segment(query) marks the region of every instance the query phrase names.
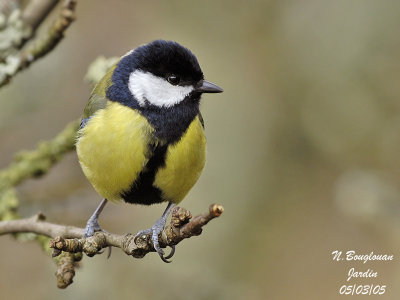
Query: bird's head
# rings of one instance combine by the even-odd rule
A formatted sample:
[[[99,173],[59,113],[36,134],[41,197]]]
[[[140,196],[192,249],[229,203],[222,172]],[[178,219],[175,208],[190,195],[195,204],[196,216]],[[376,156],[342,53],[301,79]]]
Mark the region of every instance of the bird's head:
[[[184,102],[198,104],[202,93],[219,93],[223,91],[221,88],[205,80],[203,74],[196,57],[190,50],[175,42],[161,40],[157,40],[139,47],[131,51],[124,56],[117,65],[112,76],[112,85],[107,92],[107,97],[112,100],[121,102],[126,105],[133,107],[144,108],[148,107],[169,108]]]

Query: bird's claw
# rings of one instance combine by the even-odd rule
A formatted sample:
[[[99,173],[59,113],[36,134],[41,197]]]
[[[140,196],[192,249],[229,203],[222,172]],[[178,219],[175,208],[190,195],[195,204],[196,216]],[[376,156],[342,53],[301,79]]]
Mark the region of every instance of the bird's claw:
[[[112,251],[112,247],[110,246],[106,247],[108,248],[107,259],[109,259],[111,255]],[[104,253],[104,249],[103,249],[99,251],[98,250],[97,254],[102,254]]]
[[[148,229],[143,230],[138,232],[135,237],[134,241],[136,242],[137,238],[141,237],[144,235],[151,235],[151,240],[154,248],[159,255],[162,260],[166,263],[171,263],[168,259],[172,258],[175,252],[175,246],[174,244],[171,248],[171,253],[166,256],[164,256],[165,252],[164,251],[159,245],[159,237],[158,239],[159,234],[163,231],[165,223],[166,222],[162,220],[158,220],[155,225]]]
[[[175,245],[172,245],[171,247],[171,251],[169,255],[165,256],[164,259],[168,259],[172,258],[175,252]]]
[[[97,219],[94,219],[90,218],[87,223],[86,228],[85,226],[83,238],[87,238],[93,236],[95,232],[103,232],[108,233],[108,232],[102,229],[98,223]],[[110,258],[112,250],[112,247],[110,246],[109,245],[108,250],[107,259]],[[104,251],[105,250],[101,250],[97,253],[101,255]]]
[[[152,234],[152,228],[147,229],[143,230],[142,230],[137,233],[134,239],[135,244],[138,238],[143,236],[146,235]]]

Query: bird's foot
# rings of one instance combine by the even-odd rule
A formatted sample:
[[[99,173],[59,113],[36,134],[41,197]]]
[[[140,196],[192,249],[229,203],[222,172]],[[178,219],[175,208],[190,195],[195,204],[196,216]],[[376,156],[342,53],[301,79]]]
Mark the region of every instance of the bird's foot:
[[[166,222],[166,218],[161,217],[151,228],[140,231],[136,234],[135,241],[136,243],[136,239],[144,235],[151,235],[151,238],[153,245],[154,248],[164,262],[168,263],[172,262],[168,260],[168,259],[172,258],[175,252],[175,246],[174,244],[171,248],[171,252],[169,255],[165,256],[163,255],[165,254],[163,249],[159,246],[159,235],[163,230]]]
[[[97,218],[92,218],[91,216],[88,221],[84,230],[84,233],[83,238],[87,238],[93,236],[95,232],[103,232],[108,233],[108,232],[102,229],[99,224]],[[107,257],[108,259],[111,255],[112,248],[110,245],[108,248],[108,253]],[[97,253],[101,254],[105,251],[102,250]]]
[[[99,231],[103,231],[103,230],[100,226],[97,219],[90,218],[88,221],[84,230],[84,234],[83,237],[86,238],[93,236],[95,232]]]

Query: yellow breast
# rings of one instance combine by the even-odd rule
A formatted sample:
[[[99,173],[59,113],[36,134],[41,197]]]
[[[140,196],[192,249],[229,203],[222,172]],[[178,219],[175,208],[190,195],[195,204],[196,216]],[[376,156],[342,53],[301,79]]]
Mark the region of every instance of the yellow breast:
[[[149,144],[155,144],[164,142],[155,140],[154,129],[139,112],[115,102],[109,101],[105,109],[98,110],[80,131],[76,147],[80,163],[85,174],[98,193],[103,197],[113,201],[121,200],[121,192],[129,191],[141,172],[146,170],[146,165],[151,157],[149,150]],[[206,141],[200,120],[198,115],[189,126],[178,142],[168,146],[163,166],[158,169],[154,177],[153,186],[161,191],[162,201],[171,201],[179,204],[197,181],[205,164],[206,154]]]
[[[119,200],[121,192],[128,189],[135,180],[144,167],[148,160],[148,149],[149,140],[152,136],[153,129],[144,117],[134,110],[115,102],[108,102],[106,108],[98,110],[91,118],[84,128],[80,131],[76,146],[80,163],[85,174],[98,193],[103,197],[113,201]]]
[[[170,145],[167,150],[165,166],[159,169],[155,178],[154,185],[161,190],[164,198],[179,204],[197,181],[205,164],[206,156],[206,140],[204,135],[204,131],[198,116],[197,116],[189,126],[187,130],[179,141],[173,145]]]

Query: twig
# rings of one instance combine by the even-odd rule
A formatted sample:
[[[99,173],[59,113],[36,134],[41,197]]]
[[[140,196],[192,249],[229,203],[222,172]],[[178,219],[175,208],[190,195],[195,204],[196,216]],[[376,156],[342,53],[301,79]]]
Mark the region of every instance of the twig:
[[[74,16],[76,1],[74,0],[66,0],[64,4],[58,17],[50,27],[46,36],[38,40],[26,50],[21,54],[21,65],[19,70],[25,69],[27,67],[35,60],[43,56],[52,50],[61,40],[64,36],[65,31],[73,21],[75,17]]]
[[[47,16],[56,5],[59,1],[60,0],[30,0],[27,4],[23,11],[22,16],[23,19],[26,24],[30,25],[33,30],[35,30]]]
[[[127,254],[135,258],[143,258],[148,252],[155,252],[151,240],[151,234],[144,234],[137,237],[133,234],[119,235],[106,232],[97,232],[91,237],[87,238],[83,238],[84,229],[72,226],[67,226],[46,222],[43,214],[39,214],[30,218],[0,222],[0,235],[19,233],[35,233],[53,238],[50,242],[50,248],[53,248],[53,258],[63,253],[78,254],[77,259],[70,255],[63,255],[62,262],[59,262],[56,274],[59,287],[64,288],[72,283],[74,272],[75,261],[80,260],[79,253],[83,252],[90,257],[100,253],[102,249],[110,246],[119,248]],[[160,246],[164,247],[176,245],[184,239],[200,235],[204,226],[213,219],[220,216],[224,210],[222,205],[214,204],[209,207],[209,212],[193,217],[190,212],[184,208],[176,207],[173,209],[170,223],[167,225],[159,236]]]
[[[30,218],[0,222],[0,235],[27,232],[43,235],[54,238],[51,242],[50,247],[55,249],[55,257],[63,251],[72,253],[83,252],[90,256],[96,255],[102,249],[111,246],[120,248],[127,254],[137,258],[143,258],[147,253],[155,251],[152,245],[150,235],[143,235],[137,238],[135,243],[135,235],[131,234],[121,235],[103,232],[96,232],[94,236],[87,238],[82,238],[84,232],[83,228],[62,225],[46,222],[44,215],[39,214]],[[216,204],[212,204],[207,213],[192,217],[191,213],[184,208],[178,207],[174,208],[170,224],[165,227],[159,238],[161,247],[172,246],[177,244],[184,239],[201,234],[202,228],[205,225],[211,220],[221,215],[223,211],[223,206]]]
[[[5,63],[0,65],[0,87],[8,83],[12,77],[16,75],[20,71],[26,69],[31,63],[50,52],[62,39],[66,30],[73,21],[75,12],[76,0],[66,0],[57,19],[53,23],[48,30],[47,34],[37,40],[25,50],[17,54],[7,56]]]
[[[82,258],[82,253],[78,253],[74,254],[66,252],[65,252],[60,255],[60,256],[59,260],[57,264],[57,270],[55,274],[57,279],[57,284],[58,288],[64,289],[65,288],[72,284],[74,276],[75,276],[75,269],[78,265],[78,263]]]
[[[65,239],[59,236],[51,241],[50,247],[54,249],[53,255],[56,256],[63,251],[74,253],[79,252],[83,252],[89,256],[97,255],[101,249],[111,246],[120,248],[128,255],[138,258],[143,258],[147,253],[155,251],[152,244],[150,234],[146,234],[137,237],[133,234],[119,235],[103,232],[97,232],[95,235],[86,239],[81,238],[77,239]],[[176,245],[184,239],[201,234],[203,226],[213,219],[221,215],[223,211],[223,206],[216,204],[212,204],[207,213],[192,218],[191,213],[184,208],[178,207],[174,208],[170,224],[167,225],[159,236],[160,246],[164,247]]]
[[[18,233],[34,233],[50,237],[63,236],[67,238],[81,237],[83,233],[83,229],[71,226],[68,226],[51,223],[45,221],[45,216],[41,213],[29,218],[14,220],[4,221],[0,221],[0,235]]]

